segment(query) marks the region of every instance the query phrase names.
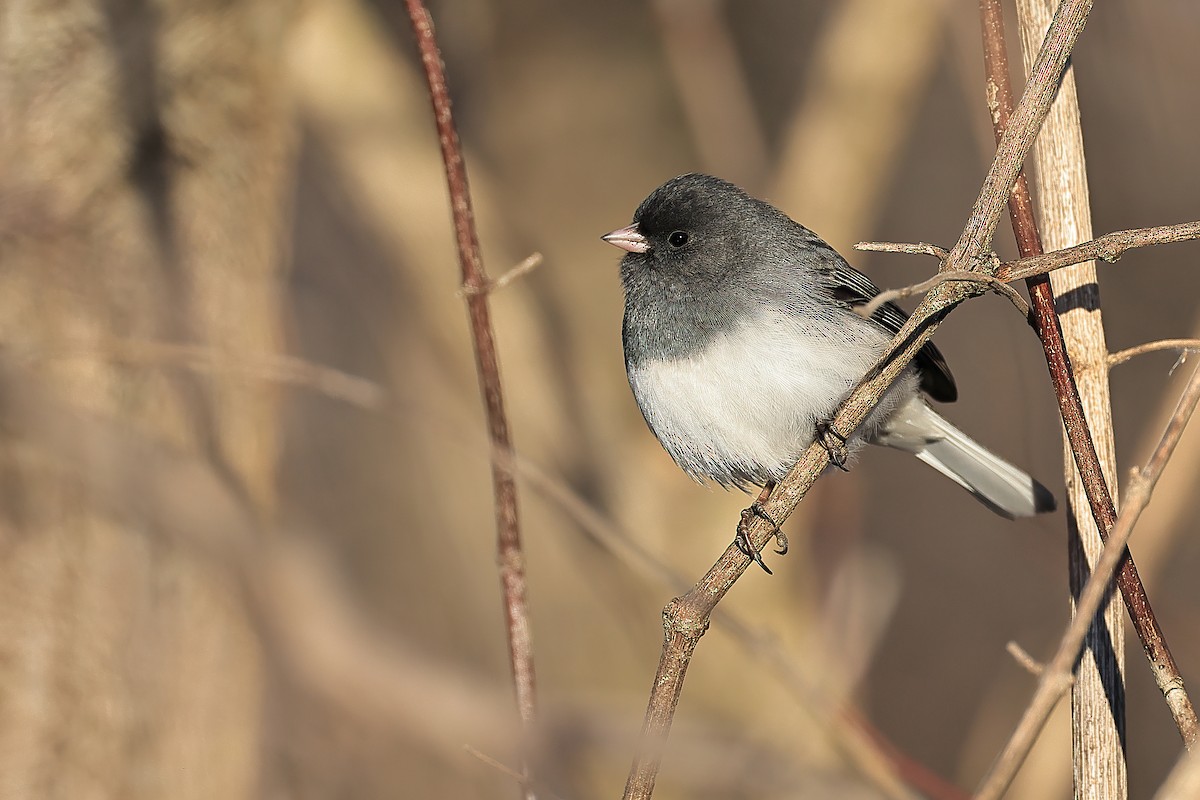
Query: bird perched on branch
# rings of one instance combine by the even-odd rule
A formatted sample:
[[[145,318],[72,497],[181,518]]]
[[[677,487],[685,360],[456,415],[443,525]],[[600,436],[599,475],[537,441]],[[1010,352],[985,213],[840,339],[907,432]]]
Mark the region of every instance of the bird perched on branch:
[[[603,240],[626,251],[619,268],[625,292],[623,343],[629,383],[647,424],[676,463],[692,477],[729,486],[773,486],[796,462],[822,431],[853,455],[867,442],[907,451],[959,484],[992,510],[1010,519],[1055,509],[1053,494],[1029,475],[983,448],[934,411],[925,398],[949,403],[957,398],[956,384],[939,350],[929,342],[856,431],[839,433],[827,428],[837,408],[883,353],[908,316],[896,305],[886,302],[867,319],[854,310],[879,294],[879,289],[818,236],[767,203],[716,177],[689,173],[670,180],[652,192],[636,210],[632,224],[604,235]]]

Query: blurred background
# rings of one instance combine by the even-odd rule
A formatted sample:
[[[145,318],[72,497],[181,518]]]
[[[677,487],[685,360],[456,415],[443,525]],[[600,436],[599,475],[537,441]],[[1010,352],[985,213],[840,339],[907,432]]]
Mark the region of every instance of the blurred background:
[[[489,460],[436,139],[403,5],[355,0],[288,2],[70,0],[0,9],[0,335],[4,352],[0,534],[0,796],[9,797],[515,798],[516,783],[483,757],[518,764],[496,563]],[[732,179],[814,229],[884,287],[907,286],[935,270],[929,258],[853,252],[857,240],[955,242],[992,152],[975,4],[922,0],[769,3],[470,1],[430,5],[444,52],[488,269],[496,277],[536,250],[543,264],[492,298],[517,465],[548,784],[560,798],[613,797],[622,786],[661,646],[660,608],[728,546],[746,496],[694,484],[672,464],[645,427],[624,381],[618,251],[600,242],[663,179],[697,169]],[[747,574],[721,605],[742,625],[715,624],[692,663],[658,797],[908,797],[870,742],[882,737],[953,786],[973,788],[1015,725],[1035,682],[1004,650],[1014,639],[1039,660],[1050,656],[1068,616],[1064,512],[1009,524],[906,455],[872,449],[850,473],[825,476],[786,526],[792,551]],[[1188,2],[1098,4],[1075,53],[1096,232],[1197,219],[1199,10]],[[953,313],[936,338],[961,388],[948,418],[1062,494],[1060,426],[1038,341],[1006,301],[988,295]],[[1192,425],[1131,545],[1185,679],[1200,680],[1197,512],[1200,429]],[[1200,333],[1194,243],[1134,251],[1099,272],[1110,349]],[[1114,368],[1111,378],[1120,475],[1146,459],[1188,370],[1172,371],[1175,353],[1157,353]],[[1130,795],[1148,797],[1175,761],[1181,743],[1135,643],[1127,655]],[[1070,798],[1070,717],[1060,706],[1010,796]],[[1005,219],[994,246],[1004,258],[1015,254]]]

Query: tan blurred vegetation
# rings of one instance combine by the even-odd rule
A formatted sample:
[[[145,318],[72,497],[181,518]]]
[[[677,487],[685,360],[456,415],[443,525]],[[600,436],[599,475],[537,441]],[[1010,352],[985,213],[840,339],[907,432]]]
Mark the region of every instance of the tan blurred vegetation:
[[[461,748],[517,763],[494,550],[488,458],[432,121],[400,5],[327,0],[302,3],[67,0],[0,7],[0,454],[0,796],[7,798],[516,797],[513,781]],[[612,797],[620,788],[660,647],[659,609],[675,590],[597,534],[615,526],[684,576],[698,576],[728,543],[745,497],[691,484],[646,431],[623,378],[617,252],[597,240],[666,177],[696,168],[737,178],[822,234],[885,287],[924,278],[933,264],[911,257],[851,253],[854,240],[954,241],[983,174],[990,145],[973,3],[616,3],[479,1],[434,4],[490,271],[496,276],[537,249],[546,262],[492,300],[519,470],[548,780],[561,798]],[[1033,682],[1003,649],[1014,638],[1038,658],[1050,653],[1067,615],[1063,514],[1014,525],[996,518],[935,474],[892,452],[869,452],[851,474],[826,477],[789,524],[793,552],[743,580],[724,604],[770,636],[819,702],[804,702],[719,625],[702,643],[688,679],[659,797],[878,797],[883,790],[850,765],[823,709],[849,700],[911,756],[969,789],[1009,734]],[[1075,55],[1097,231],[1195,219],[1200,15],[1190,4],[1122,2],[1098,5]],[[958,311],[938,336],[963,397],[947,414],[965,429],[1061,490],[1058,423],[1037,340],[1007,304],[992,297]],[[1200,546],[1194,536],[1200,431],[1193,425],[1132,542],[1144,579],[1186,678],[1197,682]],[[1134,252],[1100,272],[1111,347],[1199,333],[1195,243]],[[1120,468],[1141,462],[1174,402],[1170,353],[1116,367],[1112,387]],[[1130,796],[1149,796],[1175,760],[1180,743],[1142,659],[1129,658]],[[1070,736],[1061,708],[1010,796],[1070,797]],[[756,119],[723,120],[722,109],[743,109]],[[291,356],[369,381],[318,371]]]

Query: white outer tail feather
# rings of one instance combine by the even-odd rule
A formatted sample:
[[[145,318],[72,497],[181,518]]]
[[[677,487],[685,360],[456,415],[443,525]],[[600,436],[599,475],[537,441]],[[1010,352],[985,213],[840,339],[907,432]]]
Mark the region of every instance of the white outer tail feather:
[[[939,415],[921,397],[915,396],[892,415],[874,438],[874,442],[909,452],[957,483],[998,514],[1010,518],[1032,516],[1055,508],[1054,498],[1048,490],[1026,473],[982,447]]]

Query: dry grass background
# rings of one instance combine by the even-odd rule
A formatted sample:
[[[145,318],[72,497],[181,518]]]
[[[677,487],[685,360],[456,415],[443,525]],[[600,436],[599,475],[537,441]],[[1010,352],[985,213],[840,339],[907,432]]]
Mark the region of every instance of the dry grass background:
[[[0,796],[17,798],[514,797],[512,781],[460,748],[465,743],[514,764],[486,447],[432,122],[400,4],[71,1],[0,8],[0,341],[4,344],[0,599]],[[617,252],[598,241],[666,177],[697,168],[735,177],[817,231],[885,286],[907,285],[934,267],[910,257],[850,253],[854,240],[954,241],[985,169],[990,144],[974,5],[924,2],[709,3],[470,2],[434,4],[490,270],[495,275],[537,249],[546,262],[492,301],[516,449],[553,482],[523,480],[521,500],[540,694],[553,731],[549,776],[563,798],[612,796],[620,787],[660,647],[659,609],[674,592],[607,548],[555,499],[563,488],[687,576],[699,575],[728,543],[745,497],[692,485],[647,433],[623,379]],[[899,453],[870,452],[852,473],[824,478],[789,525],[793,548],[771,577],[749,574],[724,603],[777,639],[823,697],[854,701],[896,744],[953,781],[972,787],[1010,731],[1033,682],[1003,651],[1014,638],[1036,656],[1049,654],[1067,616],[1063,514],[1011,525]],[[1198,13],[1190,4],[1123,2],[1098,5],[1075,54],[1097,231],[1196,219]],[[660,797],[874,797],[814,716],[718,626],[700,647],[680,706],[678,746],[661,781]],[[1060,489],[1058,422],[1037,340],[1007,304],[991,297],[955,313],[937,338],[962,388],[952,420]],[[1196,517],[1200,435],[1193,425],[1134,538],[1133,551],[1186,679],[1199,673]],[[1194,243],[1134,252],[1100,272],[1111,347],[1200,333]],[[1121,469],[1143,461],[1182,380],[1164,353],[1119,366],[1111,377]],[[1176,758],[1180,744],[1142,659],[1129,658],[1130,795],[1149,796]],[[1010,796],[1070,797],[1069,719],[1061,708]],[[371,409],[277,377],[276,358],[285,352],[374,381],[387,399]],[[173,351],[129,351],[158,340],[208,347],[202,366]],[[727,108],[751,109],[756,118],[729,121]]]

